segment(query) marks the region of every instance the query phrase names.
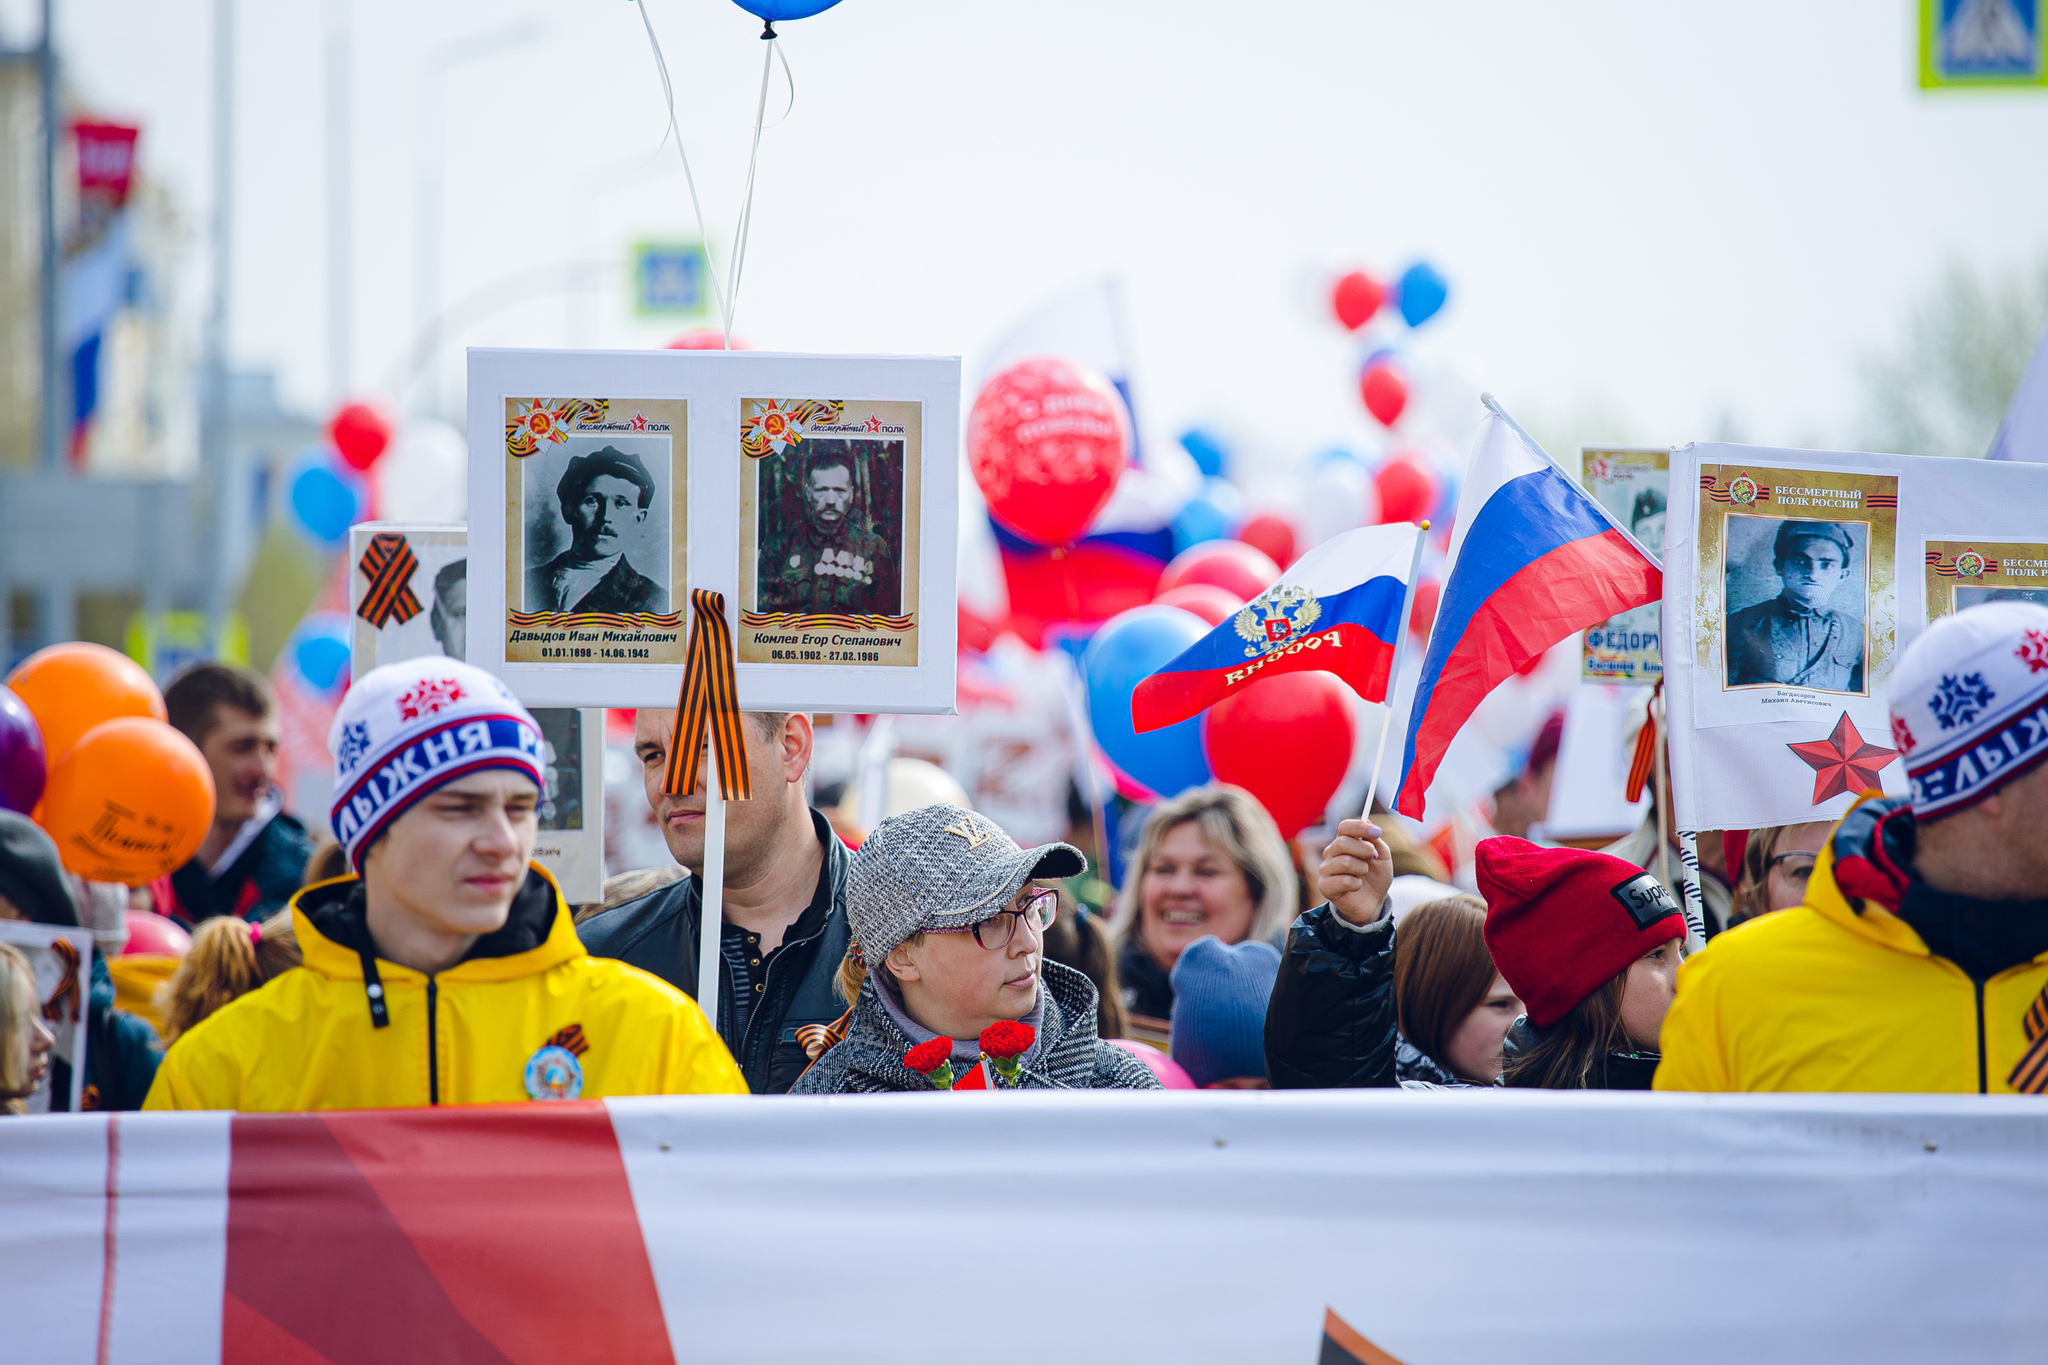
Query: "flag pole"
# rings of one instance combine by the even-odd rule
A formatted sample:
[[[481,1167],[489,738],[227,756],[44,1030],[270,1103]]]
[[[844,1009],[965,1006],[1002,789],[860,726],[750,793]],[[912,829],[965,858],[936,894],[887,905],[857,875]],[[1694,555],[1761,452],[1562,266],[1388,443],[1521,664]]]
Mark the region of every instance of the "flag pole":
[[[1378,779],[1391,726],[1392,702],[1410,629],[1410,620],[1420,565],[1430,521],[1422,520],[1417,527],[1414,550],[1404,596],[1393,660],[1390,666],[1388,693],[1384,702],[1380,732],[1361,817],[1369,822]]]

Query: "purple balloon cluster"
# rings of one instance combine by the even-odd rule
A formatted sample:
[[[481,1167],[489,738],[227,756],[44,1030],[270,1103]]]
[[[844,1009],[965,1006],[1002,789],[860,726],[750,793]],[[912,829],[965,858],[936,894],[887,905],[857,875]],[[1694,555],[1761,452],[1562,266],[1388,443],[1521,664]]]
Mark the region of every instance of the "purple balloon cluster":
[[[9,688],[0,684],[0,807],[23,814],[30,813],[42,796],[46,775],[46,755],[39,724],[24,702]]]

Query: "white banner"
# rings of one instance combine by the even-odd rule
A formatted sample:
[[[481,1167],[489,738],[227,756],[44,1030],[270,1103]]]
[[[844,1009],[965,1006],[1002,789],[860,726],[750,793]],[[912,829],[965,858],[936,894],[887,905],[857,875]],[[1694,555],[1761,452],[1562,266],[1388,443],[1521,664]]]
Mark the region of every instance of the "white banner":
[[[2025,543],[2048,540],[2048,468],[2027,464],[1700,444],[1673,450],[1665,545],[1664,650],[1675,814],[1684,830],[1744,829],[1838,818],[1868,788],[1904,795],[1906,780],[1890,734],[1887,689],[1894,661],[1933,617],[1989,594],[2027,592],[1995,574],[1979,589],[1930,591],[1929,582],[2026,561]]]
[[[2048,1220],[2048,1108],[2028,1098],[1372,1091],[999,1094],[768,1099],[729,1097],[307,1115],[90,1115],[0,1121],[0,1300],[8,1310],[7,1358],[47,1365],[292,1360],[853,1362],[1395,1361],[1405,1365],[1611,1361],[2036,1361],[2048,1331],[2039,1242]]]

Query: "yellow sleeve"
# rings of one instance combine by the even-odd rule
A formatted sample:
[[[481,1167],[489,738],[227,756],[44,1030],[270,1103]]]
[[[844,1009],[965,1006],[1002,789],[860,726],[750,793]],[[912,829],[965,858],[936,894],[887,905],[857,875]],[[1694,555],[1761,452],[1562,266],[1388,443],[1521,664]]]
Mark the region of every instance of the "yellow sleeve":
[[[1712,963],[1703,963],[1703,956],[1683,963],[1677,976],[1675,996],[1659,1034],[1662,1059],[1653,1078],[1653,1089],[1664,1091],[1724,1092],[1736,1089],[1727,1074],[1716,1024],[1715,996],[1719,993],[1711,976],[1700,973],[1703,964],[1711,973]]]
[[[211,1018],[173,1044],[159,1065],[155,1078],[142,1106],[143,1110],[237,1110],[240,1090],[235,1066],[207,1039],[202,1039],[199,1030],[214,1022]]]
[[[749,1094],[749,1087],[721,1037],[714,1030],[697,1004],[685,995],[674,1008],[669,1055],[666,1060],[660,1094]]]

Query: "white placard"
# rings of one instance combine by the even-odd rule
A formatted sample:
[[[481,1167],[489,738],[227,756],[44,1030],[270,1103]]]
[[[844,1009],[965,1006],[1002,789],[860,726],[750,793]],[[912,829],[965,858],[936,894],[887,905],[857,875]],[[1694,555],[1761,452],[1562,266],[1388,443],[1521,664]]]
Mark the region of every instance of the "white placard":
[[[739,703],[747,710],[951,713],[955,697],[959,361],[955,358],[662,351],[475,351],[469,352],[470,542],[478,572],[470,580],[469,659],[500,674],[528,705],[675,706],[692,588],[720,591],[738,646]]]
[[[67,987],[69,1007],[57,1009],[58,1018],[45,1020],[55,1037],[51,1058],[70,1067],[70,1085],[61,1107],[75,1113],[81,1108],[85,1080],[88,1033],[84,1020],[92,984],[91,973],[94,944],[90,929],[15,920],[0,920],[0,942],[13,946],[28,959],[36,980],[37,998],[47,1010]],[[49,1113],[52,1108],[52,1086],[58,1070],[54,1067],[25,1102],[30,1113]],[[69,946],[69,952],[56,946],[61,942]]]

